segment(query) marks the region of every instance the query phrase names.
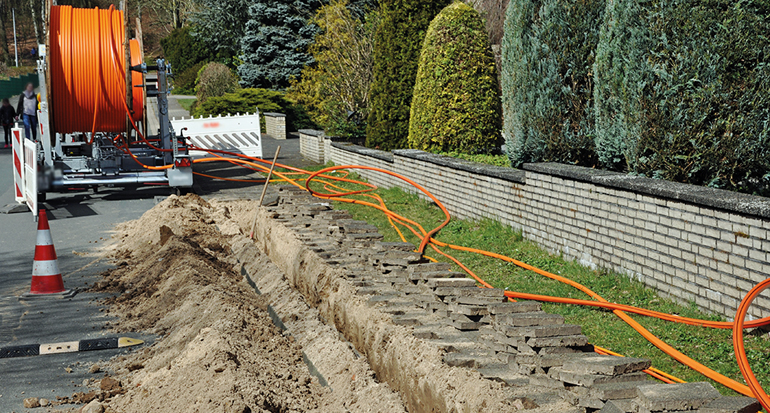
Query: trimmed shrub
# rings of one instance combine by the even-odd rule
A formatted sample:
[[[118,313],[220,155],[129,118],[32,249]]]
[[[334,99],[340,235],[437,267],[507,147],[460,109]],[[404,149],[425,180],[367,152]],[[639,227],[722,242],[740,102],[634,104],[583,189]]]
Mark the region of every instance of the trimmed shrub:
[[[212,55],[210,60],[214,60],[228,65],[233,68],[237,65],[237,57],[241,51],[240,40],[245,35],[246,23],[249,17],[249,6],[252,2],[248,0],[194,0],[195,10],[191,15],[190,19],[196,28],[192,34],[197,39],[206,44]]]
[[[295,130],[303,128],[312,128],[316,126],[309,119],[301,106],[295,105],[285,99],[285,93],[265,89],[247,88],[215,97],[211,97],[194,107],[192,115],[197,117],[206,116],[213,116],[242,113],[254,113],[258,107],[260,113],[269,112],[278,112],[287,115],[287,130]],[[264,132],[264,117],[262,117],[261,124]]]
[[[220,63],[211,62],[200,69],[196,82],[195,89],[197,100],[200,104],[212,97],[222,96],[226,93],[234,92],[239,89],[238,81],[236,77],[228,67]]]
[[[320,0],[254,0],[249,7],[249,19],[246,23],[245,35],[240,39],[243,65],[238,66],[242,87],[261,87],[275,89],[283,89],[288,87],[292,78],[300,75],[303,67],[314,62],[307,50],[318,31],[317,25],[308,22],[320,5]]]
[[[770,52],[770,4],[763,0],[692,0],[639,2],[630,0],[615,0],[608,2],[596,60],[596,145],[601,163],[606,167],[675,181],[755,192],[768,193],[770,109],[770,67],[767,63]]]
[[[381,20],[375,35],[375,45],[373,51],[373,81],[370,91],[370,111],[367,119],[366,146],[386,150],[407,147],[410,110],[420,52],[429,23],[449,2],[445,0],[381,0]]]
[[[166,58],[171,64],[174,72],[181,74],[198,63],[208,61],[213,57],[204,43],[193,36],[194,26],[188,26],[181,28],[172,30],[169,35],[162,39],[160,43]]]
[[[593,75],[594,52],[597,44],[605,6],[604,0],[511,0],[507,12],[505,33],[502,42],[502,80],[504,124],[503,131],[506,141],[506,151],[514,168],[528,162],[554,161],[594,167],[597,161],[594,148]]]
[[[175,94],[184,95],[195,95],[195,86],[199,71],[206,65],[206,62],[200,62],[179,73],[175,73],[173,80]]]
[[[379,15],[375,12],[371,12],[359,19],[355,17],[347,0],[336,0],[320,8],[314,19],[321,31],[315,38],[315,42],[309,49],[316,63],[303,69],[300,81],[293,81],[287,95],[289,99],[305,106],[309,111],[313,119],[324,128],[328,135],[346,138],[359,138],[365,136],[365,122],[368,112],[369,90],[372,78],[372,52],[374,32]],[[358,14],[364,11],[356,7]]]
[[[465,3],[456,2],[448,6],[438,14],[430,24],[421,53],[412,102],[409,129],[409,143],[411,148],[435,152],[455,151],[472,154],[487,153],[496,150],[501,142],[501,110],[494,59],[484,25],[479,13]]]

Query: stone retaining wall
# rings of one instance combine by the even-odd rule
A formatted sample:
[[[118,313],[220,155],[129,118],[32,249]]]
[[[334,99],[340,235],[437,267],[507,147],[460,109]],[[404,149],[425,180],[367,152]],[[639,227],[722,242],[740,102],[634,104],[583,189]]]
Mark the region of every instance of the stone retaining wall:
[[[770,202],[767,198],[573,166],[547,163],[525,165],[522,170],[484,165],[415,150],[381,151],[331,142],[322,159],[341,165],[360,165],[380,167],[415,180],[436,196],[455,217],[474,219],[494,219],[521,230],[525,237],[554,252],[593,268],[607,268],[630,276],[668,296],[683,301],[693,301],[702,309],[732,318],[742,297],[757,283],[770,276],[769,258]],[[375,172],[362,170],[358,173],[380,187],[398,186],[413,192],[412,186],[393,177]],[[749,312],[752,317],[770,317],[770,299],[761,296]]]
[[[287,139],[286,118],[286,114],[268,112],[264,113],[265,121],[266,134],[275,139]]]

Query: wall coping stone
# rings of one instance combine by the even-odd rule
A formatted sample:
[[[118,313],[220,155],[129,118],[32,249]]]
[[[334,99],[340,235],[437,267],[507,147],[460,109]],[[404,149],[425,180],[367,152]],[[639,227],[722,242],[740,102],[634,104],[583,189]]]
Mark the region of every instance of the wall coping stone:
[[[325,136],[325,132],[321,130],[307,129],[301,129],[297,131],[301,134],[312,136],[320,137],[324,137]]]
[[[741,214],[770,218],[770,198],[731,191],[694,185],[600,170],[584,167],[554,163],[533,163],[522,166],[525,170],[588,182],[598,185],[626,190],[647,195],[711,207]]]
[[[526,184],[525,171],[508,167],[503,167],[478,163],[448,156],[430,153],[424,151],[411,149],[406,149],[402,150],[394,150],[393,154],[432,163],[438,165],[486,176],[522,184]]]
[[[277,117],[286,117],[286,115],[281,113],[271,112],[267,112],[263,113],[264,116]]]
[[[394,159],[393,153],[364,147],[346,142],[336,142],[332,141],[330,145],[336,148],[366,156],[369,156],[386,162],[393,163]]]

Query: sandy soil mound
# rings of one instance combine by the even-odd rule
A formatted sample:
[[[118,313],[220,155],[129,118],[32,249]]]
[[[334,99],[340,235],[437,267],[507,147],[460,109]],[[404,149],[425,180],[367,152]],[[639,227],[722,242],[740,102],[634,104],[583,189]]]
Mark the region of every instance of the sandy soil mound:
[[[95,286],[95,290],[120,292],[115,298],[109,299],[110,312],[121,320],[114,327],[116,331],[148,331],[162,336],[157,343],[138,352],[114,361],[112,366],[126,391],[105,401],[106,411],[123,412],[175,411],[196,412],[292,412],[325,411],[322,400],[330,392],[308,373],[299,346],[272,324],[264,302],[233,268],[227,245],[208,217],[211,207],[203,200],[193,195],[180,199],[173,196],[146,213],[141,219],[121,225],[117,236],[120,240],[114,252],[119,266],[105,275],[105,280]]]

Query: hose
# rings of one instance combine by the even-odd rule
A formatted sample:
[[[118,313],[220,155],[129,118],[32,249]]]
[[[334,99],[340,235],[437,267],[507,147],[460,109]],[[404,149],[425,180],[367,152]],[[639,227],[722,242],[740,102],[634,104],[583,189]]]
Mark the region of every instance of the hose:
[[[67,6],[52,6],[50,14],[50,47],[49,68],[50,78],[49,97],[53,127],[58,133],[77,133],[94,132],[117,133],[125,132],[126,102],[125,59],[117,45],[123,45],[125,37],[122,12],[114,9],[84,9]],[[133,121],[142,120],[143,100],[143,88],[133,88],[134,111],[130,114]],[[131,48],[138,52],[138,42]],[[133,62],[142,57],[132,56]],[[134,77],[132,83],[141,80]],[[92,116],[82,116],[87,113]]]
[[[511,299],[530,299],[575,305],[585,305],[609,309],[651,343],[676,360],[709,378],[747,396],[757,397],[765,408],[770,412],[770,400],[757,381],[749,365],[743,344],[743,328],[764,326],[770,323],[769,319],[755,320],[746,324],[744,318],[753,299],[770,284],[770,279],[756,286],[742,301],[733,324],[679,317],[625,305],[610,303],[599,295],[581,284],[503,255],[487,251],[440,242],[433,237],[450,222],[451,216],[443,204],[432,194],[419,184],[401,175],[379,168],[351,165],[326,168],[313,173],[283,165],[275,165],[293,172],[274,172],[277,176],[288,183],[307,190],[316,197],[369,206],[383,212],[394,226],[400,225],[412,231],[421,241],[416,250],[423,255],[428,246],[458,265],[487,289],[493,287],[458,260],[440,249],[444,248],[475,253],[509,262],[520,267],[571,286],[588,295],[592,300],[581,300],[505,291],[505,295]],[[117,46],[124,43],[124,30],[122,12],[112,9],[74,9],[69,6],[52,6],[50,17],[50,69],[51,79],[50,96],[54,129],[61,133],[91,132],[92,139],[96,132],[113,133],[124,133],[126,116],[145,144],[157,150],[166,151],[151,144],[137,128],[135,122],[141,120],[144,98],[142,88],[133,88],[133,104],[130,109],[126,102],[126,71],[123,55]],[[749,386],[742,384],[708,368],[678,351],[658,338],[630,317],[627,312],[679,323],[715,328],[732,328],[734,348],[739,367]],[[389,210],[382,199],[370,193],[378,187],[368,183],[327,173],[343,170],[358,169],[383,173],[402,180],[422,193],[440,208],[445,217],[442,223],[428,231],[416,222]],[[195,163],[224,161],[267,172],[266,161],[230,152],[206,150],[215,156],[194,160]],[[143,165],[131,152],[126,141],[125,145],[116,145],[146,169],[155,170],[169,169],[174,165],[154,166]],[[682,381],[657,370],[648,369],[647,373],[666,382]],[[345,190],[328,180],[363,185],[365,189]],[[324,193],[311,189],[311,181],[323,178]],[[309,175],[303,186],[287,175],[298,173]],[[138,44],[131,42],[132,64],[138,61],[134,53],[140,53]],[[379,202],[373,203],[350,197],[356,195],[364,195]],[[132,72],[131,83],[135,84],[140,77]],[[234,156],[239,158],[225,158],[219,154]],[[599,348],[599,352],[610,354],[607,350]],[[81,116],[88,112],[93,116]]]
[[[449,214],[443,204],[425,189],[403,176],[377,168],[363,166],[347,165],[325,168],[311,174],[306,183],[306,189],[318,198],[337,199],[344,202],[351,202],[370,206],[404,222],[414,225],[419,228],[420,234],[412,228],[413,232],[421,239],[421,247],[429,244],[436,247],[446,247],[457,250],[476,253],[515,264],[520,267],[571,286],[583,292],[600,304],[595,306],[603,306],[609,309],[651,343],[674,359],[713,380],[739,393],[749,396],[759,397],[752,388],[725,376],[707,367],[678,351],[651,333],[618,307],[609,302],[591,290],[581,284],[503,255],[481,250],[440,242],[431,236],[447,224],[447,219],[431,231],[425,231],[421,226],[394,213],[378,205],[359,200],[344,199],[343,197],[352,194],[360,193],[360,191],[351,191],[347,193],[324,194],[311,189],[310,184],[315,176],[341,169],[357,169],[377,171],[396,177],[414,186],[434,202],[448,218]],[[695,325],[702,325],[717,328],[725,328],[725,324],[702,320],[688,319],[635,308],[631,306],[625,306],[624,309],[634,309],[636,314],[659,318],[669,321]],[[566,298],[548,297],[549,301],[570,304],[581,304]],[[747,366],[748,362],[744,351],[740,351],[735,344],[737,357]],[[490,286],[462,264],[461,267],[484,286]],[[758,320],[753,325],[757,326],[770,324],[769,319]],[[521,294],[506,291],[505,295],[512,298]],[[747,382],[751,383],[743,369],[741,369]],[[739,324],[732,322],[734,331]],[[448,257],[454,262],[460,264],[458,260]]]

